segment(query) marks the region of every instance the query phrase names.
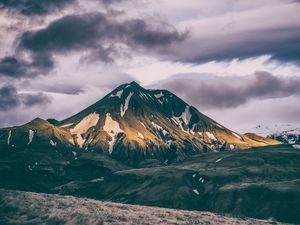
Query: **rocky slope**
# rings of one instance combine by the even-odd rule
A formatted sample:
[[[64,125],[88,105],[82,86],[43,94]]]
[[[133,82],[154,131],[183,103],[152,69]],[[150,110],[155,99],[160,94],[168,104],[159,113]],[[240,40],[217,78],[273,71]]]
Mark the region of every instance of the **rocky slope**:
[[[31,145],[65,146],[71,146],[93,151],[102,152],[111,156],[116,159],[133,164],[151,158],[155,158],[166,163],[176,160],[181,160],[187,156],[202,152],[244,149],[251,147],[279,144],[278,141],[249,134],[245,135],[239,134],[230,130],[204,115],[195,108],[187,104],[171,92],[164,90],[146,90],[133,81],[132,83],[122,85],[114,90],[99,101],[75,115],[60,122],[51,123],[40,119],[36,119],[24,126],[0,129],[0,145],[14,149],[27,147]]]

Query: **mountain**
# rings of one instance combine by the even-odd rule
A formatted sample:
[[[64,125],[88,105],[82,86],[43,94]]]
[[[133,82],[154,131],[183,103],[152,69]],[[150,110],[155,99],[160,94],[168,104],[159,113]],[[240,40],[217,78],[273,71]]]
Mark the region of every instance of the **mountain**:
[[[299,223],[299,202],[294,200],[299,198],[299,179],[300,151],[288,145],[278,145],[268,146],[279,142],[253,134],[240,134],[230,130],[202,114],[194,107],[189,105],[173,94],[165,90],[146,90],[134,82],[119,87],[94,104],[75,115],[61,121],[36,119],[22,126],[0,129],[0,189],[17,190],[83,197],[116,202],[190,210],[208,211],[237,216],[265,219],[273,218],[278,221]],[[249,149],[252,146],[264,146]],[[26,216],[33,212],[27,211]]]
[[[264,137],[265,137],[277,140],[285,144],[299,144],[300,142],[300,124],[295,123],[297,124],[277,124],[265,126],[263,125],[259,125],[255,127],[252,131]]]
[[[250,132],[257,134],[261,136],[266,137],[276,134],[280,134],[286,131],[291,131],[300,128],[300,124],[298,123],[292,123],[294,124],[286,123],[281,123],[275,124],[277,123],[269,125],[261,124],[260,124],[250,129]]]
[[[198,111],[195,107],[191,106],[172,93],[166,90],[146,90],[135,82],[118,87],[99,101],[75,115],[60,122],[53,119],[47,121],[37,118],[24,126],[0,129],[0,144],[14,148],[23,148],[29,145],[72,146],[94,151],[105,153],[121,161],[126,161],[131,164],[142,161],[146,159],[155,158],[167,163],[191,155],[201,152],[218,151],[240,149],[246,149],[250,147],[279,144],[278,141],[249,134],[239,134],[226,128]]]
[[[282,132],[274,133],[267,137],[275,139],[285,144],[300,144],[300,128],[293,128],[295,129],[287,130]]]
[[[0,146],[4,148],[21,149],[31,146],[54,146],[58,145],[69,146],[75,145],[73,138],[69,131],[65,129],[56,126],[52,124],[45,120],[37,118],[32,121],[22,126],[16,127],[6,128],[0,129]]]

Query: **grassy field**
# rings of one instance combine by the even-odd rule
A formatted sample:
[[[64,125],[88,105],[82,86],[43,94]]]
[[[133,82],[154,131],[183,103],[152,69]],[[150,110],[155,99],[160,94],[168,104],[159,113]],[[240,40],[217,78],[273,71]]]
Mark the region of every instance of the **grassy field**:
[[[241,225],[268,224],[280,224],[270,221],[265,221],[245,218],[243,219],[230,217],[207,212],[176,210],[154,207],[137,206],[131,205],[100,201],[83,198],[45,194],[41,194],[29,192],[12,191],[0,190],[0,224],[4,225],[15,224],[13,225],[38,224],[68,224],[72,225],[76,224],[80,225],[85,224],[136,224],[134,225],[143,224],[187,224],[191,225],[195,224],[237,224]]]

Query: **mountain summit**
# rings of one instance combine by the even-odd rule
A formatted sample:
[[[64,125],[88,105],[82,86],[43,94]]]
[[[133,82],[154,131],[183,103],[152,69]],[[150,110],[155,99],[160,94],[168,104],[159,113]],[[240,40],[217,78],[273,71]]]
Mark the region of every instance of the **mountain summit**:
[[[118,87],[99,101],[73,116],[57,123],[51,124],[47,121],[37,119],[23,126],[0,129],[0,145],[5,145],[14,148],[40,144],[41,142],[52,147],[69,146],[105,153],[116,159],[132,163],[151,158],[158,159],[166,163],[176,159],[202,152],[244,149],[256,146],[279,144],[279,142],[252,134],[242,135],[230,130],[201,113],[194,107],[188,104],[172,93],[166,90],[149,90],[145,89],[135,82],[131,82]]]

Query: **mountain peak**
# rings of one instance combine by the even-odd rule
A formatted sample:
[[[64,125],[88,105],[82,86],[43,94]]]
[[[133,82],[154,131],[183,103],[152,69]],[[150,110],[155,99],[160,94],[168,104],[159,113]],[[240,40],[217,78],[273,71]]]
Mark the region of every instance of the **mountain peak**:
[[[147,90],[145,89],[140,85],[136,82],[134,81],[131,82],[126,84],[125,87],[126,88],[130,89],[132,92],[137,92],[135,91],[140,92],[144,92]]]
[[[47,122],[47,121],[42,119],[38,117],[37,117],[35,118],[31,121],[27,124],[43,123]]]
[[[119,86],[113,90],[107,95],[109,98],[117,96],[120,98],[124,91],[138,92],[142,92],[146,91],[145,89],[136,82],[135,81],[131,81],[133,82],[123,84]]]
[[[38,117],[34,119],[26,124],[25,125],[27,126],[34,127],[49,126],[53,125],[46,120],[42,119]]]
[[[131,86],[135,86],[142,87],[135,81],[133,81],[128,84]]]

